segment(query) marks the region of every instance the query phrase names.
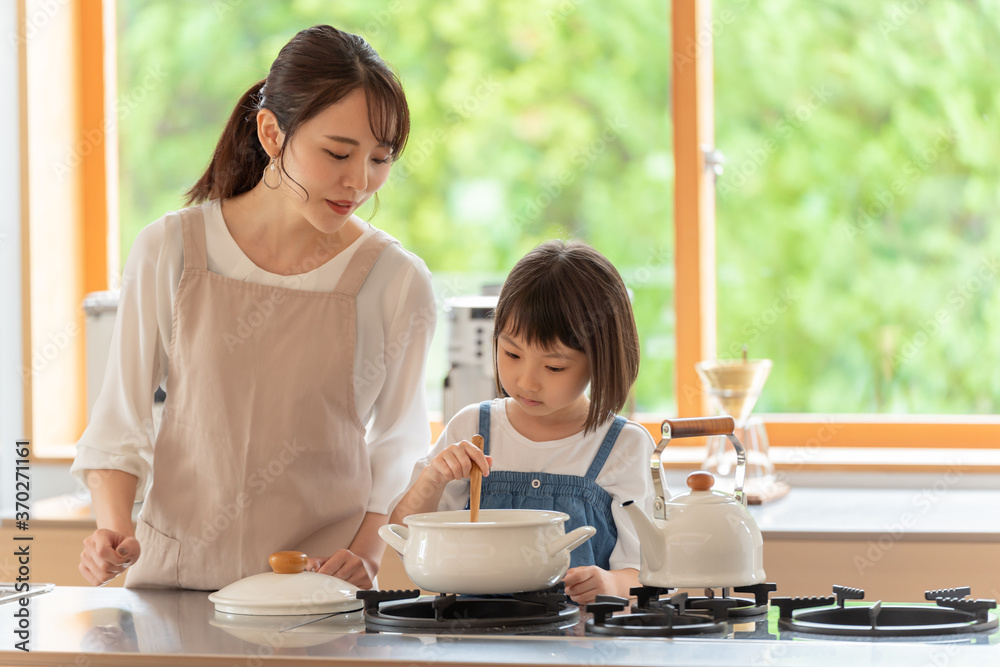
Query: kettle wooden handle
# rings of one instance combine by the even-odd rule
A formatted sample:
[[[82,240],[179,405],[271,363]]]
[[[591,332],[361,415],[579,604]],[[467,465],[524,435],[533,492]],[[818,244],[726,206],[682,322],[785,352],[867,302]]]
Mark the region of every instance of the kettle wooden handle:
[[[708,417],[673,419],[663,420],[662,428],[663,437],[671,439],[705,436],[722,435],[733,435],[735,428],[734,419],[730,416],[721,416],[719,417]]]

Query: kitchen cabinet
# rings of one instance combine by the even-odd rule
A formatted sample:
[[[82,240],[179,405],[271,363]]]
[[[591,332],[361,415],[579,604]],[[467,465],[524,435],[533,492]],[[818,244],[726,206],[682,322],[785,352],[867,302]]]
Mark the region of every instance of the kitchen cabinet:
[[[15,536],[31,535],[31,581],[52,583],[60,586],[83,586],[87,584],[77,569],[83,540],[95,530],[95,523],[91,518],[33,519],[30,532],[24,533],[16,529],[12,520],[4,519],[0,525],[0,544],[13,545]],[[379,575],[379,586],[383,588],[404,589],[416,589],[406,575],[399,557],[394,550],[387,549]],[[5,549],[0,557],[0,582],[10,582],[16,580],[18,567],[12,548]],[[106,586],[121,587],[124,582],[124,577],[118,577]]]
[[[880,548],[874,539],[785,539],[765,536],[764,560],[768,580],[777,584],[777,594],[784,596],[829,595],[833,584],[865,589],[865,600],[921,601],[924,591],[969,586],[975,598],[1000,598],[1000,569],[996,566],[1000,556],[1000,543],[912,541],[889,543],[887,549]]]
[[[248,630],[220,623],[204,591],[137,591],[120,588],[121,580],[102,588],[85,587],[76,568],[82,540],[93,531],[94,523],[84,512],[32,520],[32,581],[57,583],[55,590],[30,598],[30,654],[17,650],[17,603],[0,605],[0,665],[299,665],[317,664],[426,665],[574,664],[687,665],[775,664],[844,665],[1000,665],[1000,643],[940,644],[849,641],[787,641],[763,638],[605,638],[583,634],[560,636],[393,634],[368,633],[356,623],[351,628],[279,619]],[[995,565],[1000,552],[999,490],[953,489],[927,503],[919,489],[868,490],[795,487],[785,499],[750,509],[764,536],[766,578],[777,584],[776,596],[827,596],[834,584],[864,588],[866,601],[907,602],[921,600],[923,590],[969,585],[975,598],[1000,598],[1000,572]],[[381,589],[413,589],[397,554],[387,549],[378,582]],[[0,579],[12,580],[17,569],[12,547],[0,554]],[[0,540],[10,546],[17,530],[7,518],[0,529]]]
[[[765,532],[764,561],[768,580],[778,584],[778,594],[788,596],[808,596],[828,593],[833,584],[864,588],[868,599],[915,601],[921,599],[923,590],[969,585],[976,597],[1000,598],[1000,571],[996,566],[1000,553],[1000,544],[986,542],[882,541],[888,548],[878,547],[878,535],[862,539],[848,539],[830,535],[826,539]],[[33,530],[31,570],[33,581],[52,583],[62,586],[81,586],[86,585],[77,569],[83,539],[93,531],[92,521],[49,522]],[[417,589],[408,577],[396,552],[387,548],[378,577],[379,588],[388,590]],[[18,567],[10,548],[0,558],[0,581],[13,581]],[[12,545],[16,531],[6,526],[0,530],[0,544]],[[108,586],[122,586],[123,578],[119,577]]]
[[[6,546],[30,544],[30,572],[32,581],[77,586],[87,584],[78,570],[83,540],[93,532],[95,523],[91,520],[66,519],[62,520],[32,520],[29,532],[18,531],[10,520],[5,519],[0,528],[0,543]],[[18,565],[12,547],[3,549],[0,556],[0,581],[11,582],[17,578]],[[33,537],[30,542],[15,542],[14,537],[22,537],[26,535]],[[120,578],[110,582],[108,586],[122,586]]]
[[[866,589],[866,599],[917,601],[925,590],[969,585],[975,597],[1000,598],[1000,572],[995,565],[1000,559],[1000,489],[952,489],[935,496],[922,489],[860,489],[793,487],[791,493],[779,501],[749,508],[764,536],[764,565],[768,580],[778,584],[777,595],[808,596],[826,594],[834,584]],[[83,539],[95,529],[88,510],[69,503],[50,503],[45,518],[32,519],[32,580],[74,586],[85,584],[77,569]],[[397,553],[387,548],[378,579],[380,589],[416,589],[406,575]],[[11,581],[17,568],[10,548],[0,553],[0,581]],[[16,530],[9,517],[0,524],[0,542],[10,546]],[[121,586],[122,577],[109,585]]]
[[[780,596],[826,595],[834,584],[864,589],[868,600],[922,601],[924,591],[964,586],[971,587],[973,597],[1000,598],[1000,572],[995,565],[1000,555],[1000,490],[978,488],[952,488],[934,494],[920,487],[893,489],[796,488],[786,497],[771,504],[750,508],[765,538],[764,562],[769,581],[777,583]]]

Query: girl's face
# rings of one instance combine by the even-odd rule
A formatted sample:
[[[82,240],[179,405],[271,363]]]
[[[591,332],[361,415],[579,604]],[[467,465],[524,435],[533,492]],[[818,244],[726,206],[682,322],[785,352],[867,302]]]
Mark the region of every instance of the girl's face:
[[[302,216],[315,228],[324,234],[337,233],[354,212],[385,184],[391,169],[391,149],[376,139],[369,125],[367,100],[363,89],[357,88],[337,103],[328,107],[302,125],[288,144],[282,158],[286,173],[281,186],[296,203]],[[289,176],[308,192],[308,199],[303,201],[301,190],[289,181]]]
[[[589,364],[584,353],[557,342],[550,350],[527,344],[522,337],[503,332],[498,336],[497,365],[501,385],[526,413],[534,417],[576,418],[582,409],[584,419],[589,403],[584,393],[590,380]]]

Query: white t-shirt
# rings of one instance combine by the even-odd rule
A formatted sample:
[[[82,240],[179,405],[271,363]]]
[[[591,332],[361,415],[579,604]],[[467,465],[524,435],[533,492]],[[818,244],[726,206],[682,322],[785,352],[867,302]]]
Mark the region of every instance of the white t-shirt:
[[[595,482],[612,496],[611,512],[618,532],[618,540],[610,558],[610,569],[640,568],[638,535],[620,504],[633,499],[651,517],[654,495],[649,461],[655,446],[650,433],[640,424],[629,421],[623,427]],[[490,454],[494,460],[491,470],[504,470],[585,476],[610,427],[610,422],[587,434],[581,432],[559,440],[538,442],[527,439],[513,427],[507,417],[506,404],[513,399],[494,399],[491,403]],[[413,485],[420,473],[436,455],[452,444],[469,439],[479,431],[479,403],[465,407],[454,416],[444,429],[430,453],[419,460],[414,468],[409,486]],[[456,510],[465,508],[469,498],[469,480],[465,479],[448,482],[437,510]]]
[[[357,299],[357,338],[354,363],[355,397],[359,420],[367,425],[366,440],[371,458],[372,486],[367,511],[384,514],[405,483],[413,461],[426,452],[431,437],[426,409],[424,365],[436,324],[436,307],[429,270],[421,259],[393,243],[383,252],[360,289]],[[83,483],[83,472],[88,469],[118,469],[139,477],[137,498],[144,498],[150,484],[153,449],[153,395],[157,386],[165,386],[174,301],[183,269],[183,242],[180,216],[172,211],[143,229],[135,240],[123,273],[121,294],[102,391],[93,405],[90,423],[78,442],[76,458],[70,471]],[[218,199],[201,204],[205,222],[208,270],[226,277],[256,284],[311,291],[333,291],[353,254],[375,230],[370,225],[361,238],[329,261],[303,274],[286,276],[270,273],[252,264],[229,233]]]

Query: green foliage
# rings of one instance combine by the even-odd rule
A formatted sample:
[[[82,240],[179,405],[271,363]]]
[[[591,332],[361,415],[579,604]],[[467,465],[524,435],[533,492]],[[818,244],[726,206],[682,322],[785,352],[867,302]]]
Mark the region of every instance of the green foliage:
[[[810,3],[808,12],[791,0],[717,0],[715,16],[730,18],[715,36],[717,141],[731,161],[718,183],[719,356],[732,356],[747,343],[753,356],[773,358],[775,364],[759,405],[761,410],[791,412],[994,413],[1000,409],[1000,388],[995,371],[999,351],[990,341],[997,322],[1000,236],[992,223],[1000,206],[998,169],[1000,100],[995,84],[1000,18],[996,2],[870,3],[860,0]]]
[[[991,224],[1000,203],[996,155],[1000,155],[995,45],[1000,43],[1000,11],[994,1],[898,3],[767,0],[715,0],[716,141],[730,161],[718,182],[719,358],[737,357],[741,346],[776,361],[759,409],[786,412],[996,412],[1000,401],[990,334],[1000,323],[1000,299],[995,298],[999,235]],[[182,203],[183,193],[200,175],[237,97],[263,76],[278,50],[297,30],[321,22],[364,35],[399,72],[411,103],[411,141],[383,191],[375,222],[424,259],[435,275],[438,298],[478,292],[481,284],[499,282],[517,259],[539,242],[554,237],[585,239],[613,259],[632,290],[644,357],[636,392],[638,410],[672,413],[674,374],[673,166],[670,115],[670,10],[667,0],[631,0],[620,3],[549,0],[412,2],[215,0],[118,0],[122,247],[125,254],[141,227]],[[429,395],[436,400],[445,369],[443,318],[428,369]]]
[[[239,95],[263,76],[278,50],[297,30],[321,22],[364,35],[400,73],[412,109],[411,141],[383,191],[375,222],[424,259],[434,273],[438,298],[479,292],[483,283],[498,283],[525,252],[550,237],[581,237],[612,258],[635,294],[636,314],[643,327],[643,371],[637,390],[641,409],[662,409],[673,394],[672,160],[669,115],[669,7],[664,1],[648,0],[619,7],[559,0],[422,2],[343,0],[337,2],[143,1],[119,0],[119,79],[125,97],[153,67],[163,75],[148,96],[121,119],[122,246],[125,253],[140,229],[167,210],[182,206],[182,195],[206,166],[220,130]],[[432,402],[438,398],[445,367],[445,325],[442,317],[427,374]]]

